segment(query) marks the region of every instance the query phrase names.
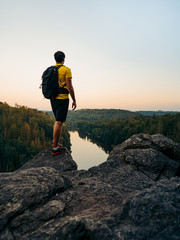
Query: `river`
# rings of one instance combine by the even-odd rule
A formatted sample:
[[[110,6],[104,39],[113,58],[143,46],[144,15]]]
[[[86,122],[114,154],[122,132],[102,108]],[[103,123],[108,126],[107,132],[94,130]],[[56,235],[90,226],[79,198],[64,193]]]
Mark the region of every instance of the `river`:
[[[94,143],[87,139],[87,137],[83,138],[80,138],[78,132],[76,131],[74,132],[70,131],[70,138],[72,146],[71,147],[71,153],[73,160],[77,163],[78,167],[78,170],[82,170],[82,169],[86,170],[90,168],[91,167],[96,166],[106,161],[108,156],[103,150]]]

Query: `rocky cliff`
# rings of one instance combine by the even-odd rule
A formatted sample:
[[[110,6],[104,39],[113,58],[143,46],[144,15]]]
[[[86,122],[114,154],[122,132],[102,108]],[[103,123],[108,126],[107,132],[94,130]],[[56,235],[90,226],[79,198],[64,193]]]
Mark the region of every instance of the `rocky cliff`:
[[[68,153],[52,157],[49,150],[43,151],[17,171],[10,173],[0,173],[0,239],[3,240],[27,239],[38,240],[44,239],[59,240],[114,240],[118,239],[127,240],[142,240],[146,239],[159,240],[169,239],[174,240],[179,239],[180,235],[180,180],[179,176],[180,150],[180,145],[161,135],[152,135],[141,134],[133,136],[122,144],[115,147],[108,157],[107,161],[96,167],[91,168],[87,171],[83,170],[77,170],[76,164]]]

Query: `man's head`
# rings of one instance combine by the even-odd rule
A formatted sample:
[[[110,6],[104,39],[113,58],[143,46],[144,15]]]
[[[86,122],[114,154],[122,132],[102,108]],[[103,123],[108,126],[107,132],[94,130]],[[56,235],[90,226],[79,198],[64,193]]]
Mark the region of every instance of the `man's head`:
[[[57,51],[54,55],[55,60],[57,63],[61,63],[64,62],[65,56],[65,54],[63,52],[59,51]]]

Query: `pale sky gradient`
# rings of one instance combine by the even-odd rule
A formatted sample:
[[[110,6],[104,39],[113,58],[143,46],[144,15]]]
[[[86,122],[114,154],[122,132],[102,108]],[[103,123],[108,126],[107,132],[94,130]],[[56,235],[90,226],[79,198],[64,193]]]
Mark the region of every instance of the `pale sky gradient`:
[[[30,0],[0,0],[0,86],[0,101],[5,102],[12,106],[18,104],[42,110],[50,110],[49,100],[44,99],[39,88],[42,72],[49,66],[55,64],[53,56],[57,50],[65,51],[66,57],[65,65],[71,68],[73,76],[73,83],[76,94],[78,108],[113,108],[133,110],[180,110],[180,0]]]

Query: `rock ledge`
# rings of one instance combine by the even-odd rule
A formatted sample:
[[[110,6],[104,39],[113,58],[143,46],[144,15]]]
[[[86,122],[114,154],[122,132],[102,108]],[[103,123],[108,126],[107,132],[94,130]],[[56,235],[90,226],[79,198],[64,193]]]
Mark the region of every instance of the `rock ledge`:
[[[114,147],[106,162],[103,163],[96,167],[91,168],[87,171],[84,170],[78,171],[76,164],[68,153],[52,157],[49,149],[40,153],[18,170],[12,173],[0,173],[0,240],[29,240],[27,239],[38,240],[44,239],[59,240],[110,240],[129,240],[133,239],[142,240],[146,239],[159,240],[169,239],[174,240],[179,239],[180,228],[180,174],[179,170],[180,160],[180,144],[176,143],[160,134],[152,135],[142,134],[134,135],[119,146]]]

